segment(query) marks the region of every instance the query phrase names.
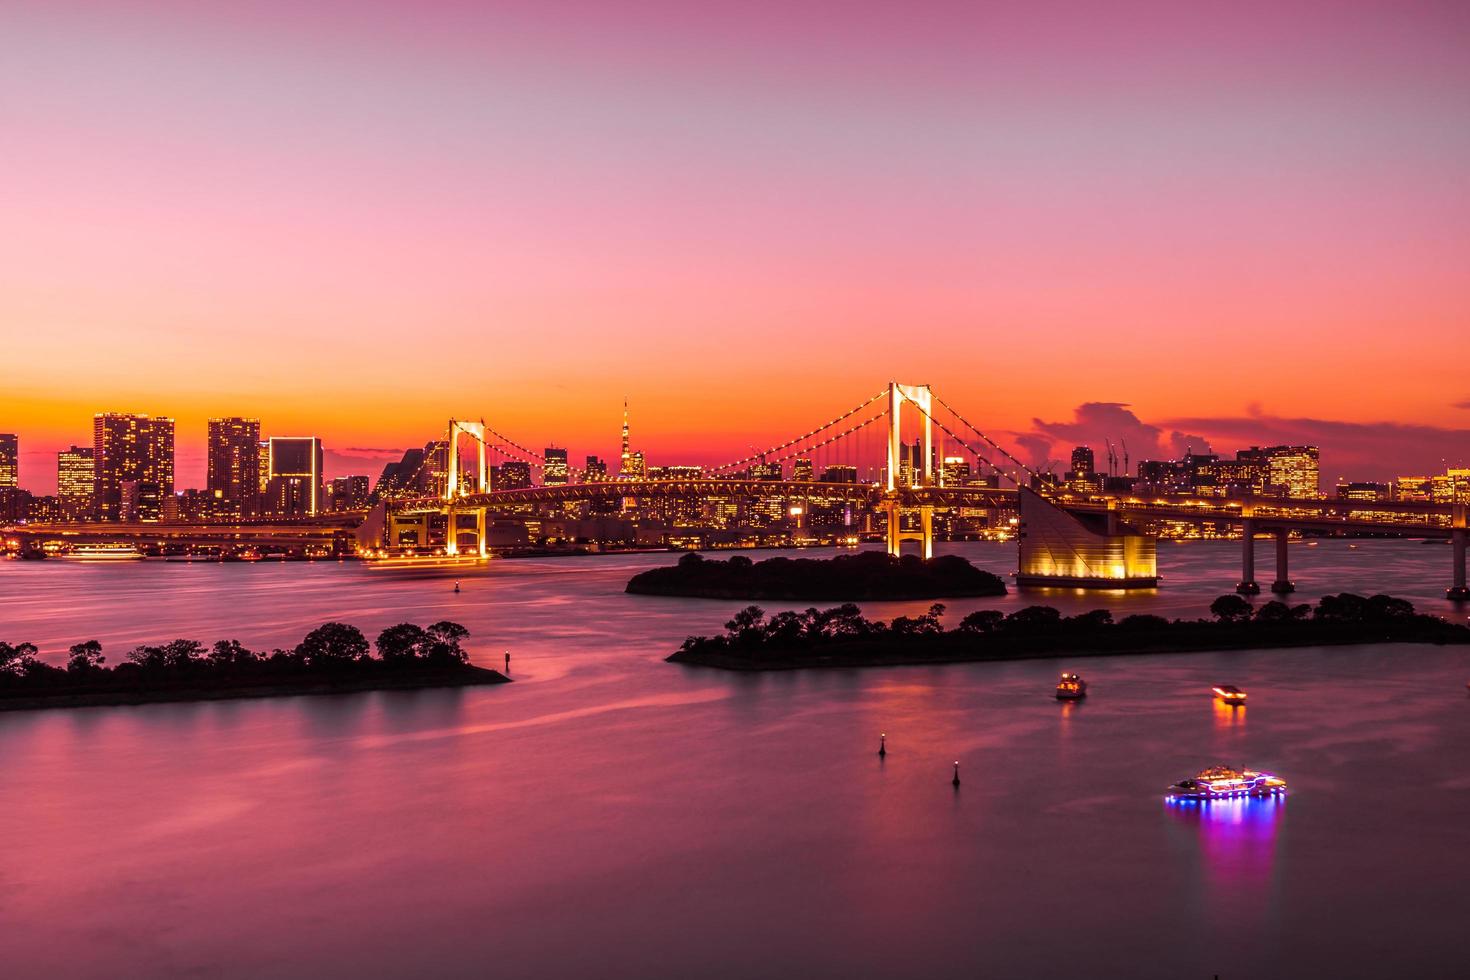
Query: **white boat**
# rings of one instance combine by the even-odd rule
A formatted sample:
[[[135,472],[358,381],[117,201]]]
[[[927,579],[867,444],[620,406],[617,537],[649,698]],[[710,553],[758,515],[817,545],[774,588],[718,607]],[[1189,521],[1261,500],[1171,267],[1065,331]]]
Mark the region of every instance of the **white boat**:
[[[120,543],[104,543],[102,544],[79,544],[56,556],[62,559],[81,561],[115,561],[138,560],[145,558],[144,554],[134,546]]]
[[[1168,788],[1165,799],[1171,802],[1203,802],[1234,798],[1283,796],[1286,792],[1286,781],[1271,773],[1219,765],[1201,771],[1194,778],[1182,780]]]

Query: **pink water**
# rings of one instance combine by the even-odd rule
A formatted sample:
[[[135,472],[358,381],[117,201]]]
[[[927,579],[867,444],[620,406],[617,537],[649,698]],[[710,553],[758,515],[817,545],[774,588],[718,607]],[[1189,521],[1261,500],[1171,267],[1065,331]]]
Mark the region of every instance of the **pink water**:
[[[715,631],[738,603],[625,596],[626,577],[670,555],[505,561],[461,574],[395,572],[353,564],[0,563],[0,639],[37,641],[48,654],[96,636],[115,660],[132,644],[187,636],[284,646],[327,618],[354,622],[369,633],[400,620],[455,619],[470,627],[476,659],[496,666],[509,648],[516,683],[493,688],[0,714],[0,971],[12,976],[1139,976],[1459,976],[1466,913],[1465,819],[1470,818],[1470,650],[1384,646],[737,676],[662,663],[686,634]],[[1327,590],[1389,591],[1442,614],[1470,616],[1440,599],[1449,574],[1448,548],[1407,543],[1326,543],[1292,553],[1303,602]],[[1044,601],[1061,606],[1194,615],[1236,579],[1238,545],[1162,545],[1163,590],[1124,597],[1034,594],[950,603],[951,614]],[[1288,800],[1182,812],[1160,802],[1165,784],[1221,759],[1277,770],[1292,783]],[[1056,673],[1075,665],[1092,684],[1087,703],[1064,707],[1050,696]],[[1207,689],[1224,681],[1251,692],[1246,710],[1216,708]],[[955,546],[998,572],[1014,564],[1005,546]],[[924,605],[870,605],[885,616]],[[879,731],[889,733],[887,760],[875,756]],[[957,793],[949,783],[955,759],[965,780]]]

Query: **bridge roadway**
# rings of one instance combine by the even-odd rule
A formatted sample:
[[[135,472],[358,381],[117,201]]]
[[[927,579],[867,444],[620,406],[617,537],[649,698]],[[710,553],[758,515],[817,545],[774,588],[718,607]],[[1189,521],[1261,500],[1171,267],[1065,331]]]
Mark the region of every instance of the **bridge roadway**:
[[[1452,526],[1465,527],[1465,505],[1412,501],[1364,501],[1336,499],[1285,499],[1277,497],[1175,497],[1147,499],[1120,495],[1082,497],[1062,492],[1047,495],[1054,504],[1074,513],[1110,513],[1135,522],[1175,521],[1196,524],[1254,520],[1260,528],[1421,534],[1433,537],[1450,537]],[[683,479],[605,482],[531,487],[467,494],[453,500],[455,510],[508,510],[529,505],[637,498],[782,496],[787,498],[842,500],[876,507],[886,500],[885,490],[877,484],[718,479]],[[1015,508],[1017,491],[1009,488],[918,486],[897,489],[901,506]],[[441,497],[419,497],[394,502],[393,511],[406,514],[445,511],[451,503]]]
[[[239,547],[260,546],[292,549],[314,546],[352,550],[354,532],[367,516],[367,511],[343,511],[313,518],[255,522],[214,523],[192,522],[127,523],[119,522],[44,523],[9,526],[0,530],[0,537],[23,542],[56,541],[68,543],[98,543],[125,542],[139,544]]]

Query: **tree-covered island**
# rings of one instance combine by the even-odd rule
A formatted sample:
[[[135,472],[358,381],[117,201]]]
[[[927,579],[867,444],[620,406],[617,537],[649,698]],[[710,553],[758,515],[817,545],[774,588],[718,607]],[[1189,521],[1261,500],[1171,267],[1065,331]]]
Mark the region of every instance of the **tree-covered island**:
[[[72,645],[65,666],[54,666],[39,659],[35,644],[0,642],[0,709],[126,704],[150,702],[475,685],[507,682],[509,678],[496,671],[472,665],[462,643],[470,632],[460,624],[444,621],[425,627],[403,622],[378,633],[375,656],[366,637],[355,626],[331,621],[311,631],[294,648],[262,652],[252,651],[236,640],[220,640],[208,649],[197,640],[179,639],[158,646],[144,645],[129,651],[123,661],[108,667],[100,642],[91,640]]]
[[[950,555],[925,560],[910,554],[897,559],[884,552],[870,551],[824,559],[776,557],[757,562],[740,554],[724,560],[707,558],[692,552],[685,555],[674,565],[649,570],[632,577],[625,590],[630,593],[668,596],[809,601],[868,601],[1000,596],[1007,593],[1004,581],[995,574],[978,568],[962,557]]]
[[[724,635],[689,637],[668,662],[741,670],[767,670],[812,667],[849,667],[1024,659],[1062,655],[1157,654],[1203,651],[1398,642],[1445,644],[1470,644],[1470,628],[1417,612],[1408,601],[1383,595],[1368,597],[1345,593],[1323,597],[1315,606],[1270,601],[1257,608],[1237,595],[1222,595],[1209,606],[1213,619],[1171,620],[1156,615],[1134,614],[1115,621],[1107,609],[1066,617],[1053,607],[1031,606],[1006,614],[994,609],[970,613],[948,630],[940,623],[946,607],[937,603],[920,616],[900,616],[889,622],[866,619],[852,602],[835,608],[784,612],[769,617],[757,606],[746,607],[728,622]]]

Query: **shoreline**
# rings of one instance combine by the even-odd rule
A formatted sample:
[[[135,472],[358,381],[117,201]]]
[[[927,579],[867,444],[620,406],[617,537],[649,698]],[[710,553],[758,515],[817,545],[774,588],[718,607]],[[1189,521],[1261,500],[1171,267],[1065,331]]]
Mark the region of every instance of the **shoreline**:
[[[512,682],[511,678],[494,669],[471,666],[449,670],[437,669],[359,677],[303,677],[283,679],[280,683],[252,683],[235,686],[138,688],[94,691],[58,691],[53,694],[27,694],[10,697],[0,696],[0,712],[57,708],[76,708],[258,698],[350,694],[384,690],[418,690],[436,688],[482,686]]]

